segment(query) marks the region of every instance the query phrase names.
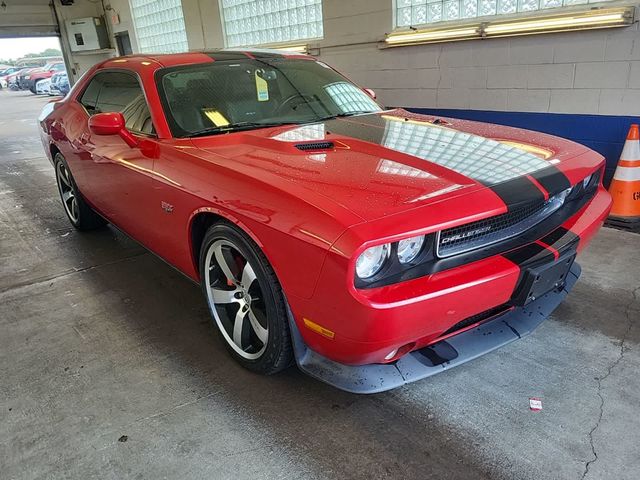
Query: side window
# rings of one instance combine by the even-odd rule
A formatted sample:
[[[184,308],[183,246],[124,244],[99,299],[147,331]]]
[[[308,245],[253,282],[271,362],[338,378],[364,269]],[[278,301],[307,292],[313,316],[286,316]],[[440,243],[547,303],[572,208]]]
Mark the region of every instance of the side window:
[[[87,87],[79,99],[79,102],[83,105],[90,115],[100,113],[97,109],[97,103],[98,95],[100,91],[102,84],[102,78],[104,74],[98,74],[90,81]]]
[[[107,112],[121,112],[125,118],[126,126],[131,131],[149,134],[155,133],[148,106],[142,90],[136,77],[131,74],[120,72],[104,72],[98,74],[92,79],[79,100],[82,105],[86,108],[90,115]]]

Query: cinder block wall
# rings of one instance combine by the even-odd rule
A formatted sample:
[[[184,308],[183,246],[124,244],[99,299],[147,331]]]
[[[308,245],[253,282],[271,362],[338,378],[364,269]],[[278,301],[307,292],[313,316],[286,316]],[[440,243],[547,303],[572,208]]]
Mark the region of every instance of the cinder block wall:
[[[377,90],[382,101],[387,104],[430,108],[621,115],[640,115],[640,31],[637,23],[628,28],[469,41],[404,47],[384,50],[378,49],[377,43],[392,27],[391,0],[356,1],[350,2],[324,0],[325,37],[320,43],[321,57],[347,74],[357,82]]]

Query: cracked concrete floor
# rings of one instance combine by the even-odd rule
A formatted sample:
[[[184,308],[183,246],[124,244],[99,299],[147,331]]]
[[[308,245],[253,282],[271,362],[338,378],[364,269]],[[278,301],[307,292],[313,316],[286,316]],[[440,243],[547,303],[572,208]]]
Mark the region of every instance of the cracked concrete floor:
[[[381,395],[360,397],[334,390],[291,369],[275,377],[261,378],[245,371],[230,360],[213,330],[198,288],[112,228],[83,235],[69,227],[56,194],[52,169],[44,157],[36,133],[35,117],[46,100],[22,93],[0,91],[0,454],[0,477],[9,479],[96,478],[349,479],[353,478],[454,479],[640,479],[639,353],[640,329],[640,236],[604,228],[581,259],[584,274],[569,299],[532,336],[447,373]],[[535,414],[528,409],[528,397],[542,397],[543,411]]]

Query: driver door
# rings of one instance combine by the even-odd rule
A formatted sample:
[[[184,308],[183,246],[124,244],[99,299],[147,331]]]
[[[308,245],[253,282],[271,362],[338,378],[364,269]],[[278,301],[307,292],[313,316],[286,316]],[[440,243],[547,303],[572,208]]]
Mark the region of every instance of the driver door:
[[[101,71],[94,76],[79,100],[86,110],[89,116],[104,112],[121,112],[125,119],[127,129],[133,133],[139,141],[139,145],[133,148],[127,145],[119,135],[96,135],[91,132],[86,121],[81,139],[85,153],[80,159],[79,173],[89,200],[108,220],[134,238],[148,245],[148,237],[153,228],[152,218],[153,188],[153,167],[158,150],[157,139],[144,93],[136,75],[132,72],[124,71]]]

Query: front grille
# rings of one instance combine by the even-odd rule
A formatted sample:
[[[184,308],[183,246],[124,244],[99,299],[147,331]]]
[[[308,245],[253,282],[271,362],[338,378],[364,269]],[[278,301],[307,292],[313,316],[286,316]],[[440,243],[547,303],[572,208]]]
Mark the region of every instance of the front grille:
[[[454,325],[442,334],[439,338],[446,336],[475,324],[484,322],[506,312],[512,308],[507,304],[503,304],[467,318]]]
[[[545,201],[534,202],[514,209],[510,212],[445,230],[439,232],[436,244],[437,248],[436,252],[438,257],[443,258],[462,253],[489,245],[518,235],[539,223],[561,207],[566,197],[566,191]]]

